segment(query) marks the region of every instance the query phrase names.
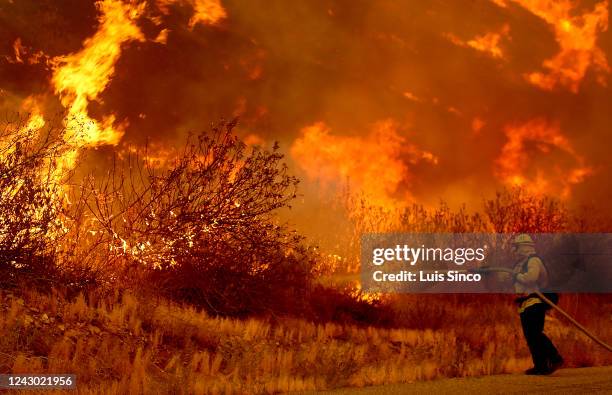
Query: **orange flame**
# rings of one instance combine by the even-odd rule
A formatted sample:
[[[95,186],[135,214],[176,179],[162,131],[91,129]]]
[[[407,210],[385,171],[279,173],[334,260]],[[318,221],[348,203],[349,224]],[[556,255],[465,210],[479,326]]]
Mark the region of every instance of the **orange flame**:
[[[486,53],[490,54],[493,58],[503,58],[503,52],[499,45],[500,40],[504,37],[508,37],[509,31],[509,25],[504,25],[499,32],[490,32],[483,34],[485,35],[478,36],[471,40],[467,41],[467,45],[476,50]]]
[[[558,125],[552,125],[541,119],[535,119],[521,125],[511,125],[504,128],[507,140],[496,162],[496,175],[509,185],[523,187],[533,193],[547,193],[560,194],[564,199],[570,196],[572,186],[583,181],[585,177],[592,173],[592,168],[586,166],[583,158],[575,151],[570,142],[562,133]],[[554,150],[567,156],[570,161],[562,161],[551,167],[544,167],[539,163],[538,158],[554,154]]]
[[[156,3],[159,9],[165,14],[169,14],[169,6],[176,3],[182,3],[190,5],[193,9],[193,14],[189,21],[189,27],[191,28],[200,23],[214,25],[227,16],[225,9],[222,6],[219,0],[157,0]]]
[[[121,45],[132,40],[143,40],[142,34],[133,21],[139,15],[141,8],[132,8],[116,0],[105,0],[97,3],[102,13],[98,30],[92,37],[85,40],[84,47],[80,52],[56,58],[55,63],[56,67],[53,74],[52,81],[56,92],[60,95],[62,104],[68,109],[67,126],[73,132],[79,130],[70,127],[82,123],[86,125],[86,130],[78,137],[82,146],[94,146],[102,144],[117,144],[122,137],[123,131],[113,128],[114,116],[109,116],[104,119],[102,125],[88,116],[87,108],[90,101],[97,99],[100,93],[104,91],[114,73],[115,65],[121,53]]]
[[[259,135],[254,133],[249,133],[242,139],[244,143],[248,146],[263,146],[265,143],[265,139]]]
[[[218,0],[194,0],[192,2],[194,9],[194,14],[189,22],[189,26],[192,27],[199,23],[210,24],[214,24],[226,17],[226,13]]]
[[[409,166],[422,160],[437,164],[437,158],[429,152],[421,150],[398,134],[396,122],[386,120],[375,124],[367,136],[341,136],[333,135],[329,127],[322,121],[301,129],[301,137],[295,140],[291,147],[291,154],[310,180],[320,180],[325,183],[348,181],[352,187],[356,187],[375,205],[394,207],[398,202],[394,196],[398,193],[401,184],[410,180],[411,176]],[[402,198],[410,199],[409,195]]]
[[[29,96],[22,102],[21,109],[29,114],[29,118],[27,124],[25,125],[25,129],[31,131],[37,131],[44,127],[45,121],[41,110],[37,101],[34,96]]]
[[[62,104],[67,108],[67,115],[64,121],[66,129],[65,140],[75,148],[68,152],[64,158],[64,166],[71,168],[74,164],[79,149],[85,147],[94,147],[106,144],[116,145],[122,137],[124,128],[120,125],[116,127],[114,114],[104,117],[101,123],[91,118],[88,113],[88,102],[97,99],[107,86],[115,71],[115,65],[121,54],[123,44],[130,41],[145,39],[134,21],[142,13],[143,5],[132,6],[117,0],[105,0],[95,3],[101,12],[98,30],[93,36],[85,40],[81,51],[65,56],[54,58],[54,69],[52,81],[55,91],[60,96]]]
[[[175,147],[153,142],[148,144],[144,150],[140,147],[132,145],[126,145],[117,151],[116,151],[120,159],[125,159],[129,156],[137,157],[143,161],[148,166],[152,168],[164,168],[171,164],[176,157],[177,151]]]
[[[487,54],[494,58],[503,58],[504,54],[499,45],[502,38],[508,38],[510,30],[509,25],[505,24],[498,32],[488,32],[482,35],[477,36],[471,40],[465,41],[452,34],[447,34],[446,37],[454,44],[463,47],[469,47],[480,52]]]
[[[26,63],[30,65],[37,64],[43,62],[48,62],[48,57],[41,51],[33,52],[31,48],[24,46],[19,36],[13,43],[13,57],[9,56],[4,56],[5,60],[9,63],[14,64],[22,64]]]
[[[558,85],[576,93],[588,69],[592,68],[597,74],[599,83],[605,86],[605,76],[610,70],[605,54],[597,45],[597,33],[606,31],[608,27],[608,10],[609,4],[607,0],[597,3],[592,11],[579,15],[571,15],[576,6],[570,1],[546,0],[513,0],[523,7],[549,24],[553,27],[556,40],[559,46],[559,51],[553,58],[545,60],[542,66],[548,72],[534,72],[526,75],[526,79],[531,83],[545,90],[552,90]]]
[[[12,126],[8,126],[6,132],[12,132],[8,134],[16,132],[18,136],[29,138],[35,136],[36,133],[45,126],[46,123],[37,100],[34,96],[30,96],[23,100],[20,106],[20,110],[24,113],[28,114],[28,118],[25,124],[19,124],[20,128],[18,129]],[[5,155],[14,152],[15,146],[14,142],[11,138],[7,138],[3,135],[0,139],[0,152]]]
[[[20,38],[17,38],[13,44],[13,48],[15,56],[15,62],[18,63],[23,63],[23,60],[22,55],[25,51]]]

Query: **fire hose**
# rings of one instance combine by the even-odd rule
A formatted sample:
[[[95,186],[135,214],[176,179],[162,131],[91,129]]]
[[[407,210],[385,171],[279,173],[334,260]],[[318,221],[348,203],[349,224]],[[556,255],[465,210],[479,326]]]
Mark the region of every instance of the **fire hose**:
[[[539,291],[533,292],[543,301],[549,305],[557,311],[568,320],[577,328],[587,336],[595,342],[604,348],[611,352],[612,352],[612,347],[598,338],[579,323],[565,311],[554,303],[543,294]],[[487,267],[483,268],[474,269],[471,271],[483,273],[492,272],[503,272],[507,273],[514,274],[514,270],[506,268],[496,267]]]

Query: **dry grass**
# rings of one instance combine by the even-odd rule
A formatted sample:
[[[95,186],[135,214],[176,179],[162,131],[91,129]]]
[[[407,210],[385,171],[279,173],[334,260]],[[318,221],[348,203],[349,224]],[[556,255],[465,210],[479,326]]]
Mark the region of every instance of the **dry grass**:
[[[409,329],[390,329],[334,324],[316,324],[298,319],[278,319],[274,321],[257,319],[241,320],[211,317],[201,311],[160,300],[144,299],[129,294],[100,296],[92,294],[68,300],[57,292],[46,294],[30,291],[22,294],[3,293],[1,297],[0,324],[0,372],[5,373],[74,373],[78,375],[79,393],[268,393],[429,380],[441,377],[469,376],[521,371],[530,364],[528,353],[523,343],[515,311],[505,296],[409,296],[393,301],[397,314],[402,314]],[[570,366],[612,364],[612,358],[566,325],[553,317],[549,320],[548,331],[565,354]],[[589,307],[591,314],[588,324],[607,340],[611,338],[612,306],[596,303],[598,298],[591,298],[581,308],[583,320]],[[577,301],[569,297],[563,303],[570,310]]]

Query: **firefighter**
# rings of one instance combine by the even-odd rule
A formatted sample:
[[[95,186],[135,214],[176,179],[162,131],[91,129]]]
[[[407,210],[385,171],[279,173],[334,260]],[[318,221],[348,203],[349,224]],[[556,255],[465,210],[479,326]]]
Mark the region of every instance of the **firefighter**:
[[[528,234],[520,234],[515,237],[512,244],[514,253],[520,258],[514,268],[514,290],[522,296],[516,299],[520,316],[523,332],[533,360],[534,366],[524,373],[531,375],[547,375],[552,373],[563,364],[563,359],[551,341],[544,333],[545,313],[551,308],[533,292],[538,291],[544,292],[549,283],[549,273],[543,261],[537,256],[533,239]],[[558,295],[549,293],[545,295],[555,303],[558,301]]]

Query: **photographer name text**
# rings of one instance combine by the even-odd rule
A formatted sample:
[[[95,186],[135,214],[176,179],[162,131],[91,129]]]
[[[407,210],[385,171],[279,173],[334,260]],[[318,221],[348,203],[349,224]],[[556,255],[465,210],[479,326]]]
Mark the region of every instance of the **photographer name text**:
[[[386,273],[379,270],[374,272],[373,273],[373,280],[377,282],[478,282],[482,280],[482,277],[480,273],[470,273],[465,271],[449,270],[445,272],[443,271],[427,271],[421,270],[415,272],[404,270],[394,273]]]

